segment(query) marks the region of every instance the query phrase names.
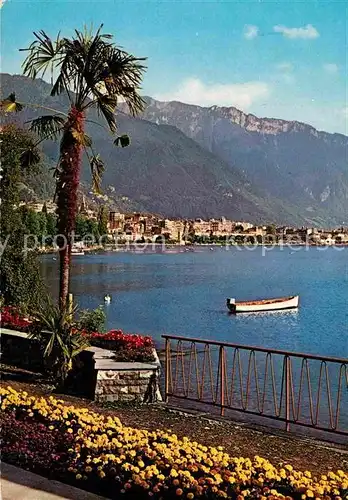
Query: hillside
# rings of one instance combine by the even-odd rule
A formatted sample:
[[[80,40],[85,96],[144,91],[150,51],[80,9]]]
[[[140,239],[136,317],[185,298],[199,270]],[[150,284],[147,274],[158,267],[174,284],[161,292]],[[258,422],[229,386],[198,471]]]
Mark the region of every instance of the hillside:
[[[207,108],[175,102],[160,102],[147,97],[148,105],[142,117],[158,124],[164,123],[175,126],[191,138],[244,175],[254,185],[267,192],[269,196],[281,199],[290,206],[296,206],[299,213],[305,218],[319,220],[323,223],[333,221],[348,224],[348,137],[340,134],[332,134],[318,131],[311,126],[301,123],[269,118],[260,118],[243,112],[233,107],[214,107]]]
[[[266,134],[262,132],[253,132],[220,116],[213,118],[209,115],[218,112],[219,108],[202,108],[176,103],[161,103],[148,99],[149,105],[142,118],[133,118],[124,112],[118,112],[119,133],[129,133],[132,140],[130,147],[123,149],[115,148],[105,131],[97,125],[88,124],[89,132],[92,136],[95,148],[101,155],[107,166],[103,183],[115,189],[115,197],[120,200],[128,199],[128,203],[135,209],[181,217],[227,217],[232,219],[293,224],[315,223],[320,224],[338,224],[342,222],[345,207],[341,200],[347,195],[347,174],[341,166],[340,154],[344,148],[345,136],[338,136],[336,148],[324,140],[308,149],[323,145],[327,159],[333,165],[332,174],[323,180],[325,186],[321,191],[324,202],[318,203],[313,184],[323,182],[316,178],[313,172],[319,172],[309,160],[303,165],[295,164],[294,150],[297,146],[297,135],[294,143],[280,134]],[[49,97],[50,86],[41,80],[33,81],[21,76],[1,75],[3,96],[15,91],[18,99],[27,102],[35,102],[60,109],[65,108],[67,103],[64,97]],[[44,144],[44,151],[53,162],[57,157],[58,148],[56,143],[48,141]],[[38,115],[32,107],[14,118],[23,122]],[[298,190],[299,178],[309,178],[305,187],[308,191],[293,193]],[[89,173],[87,165],[82,176],[84,183],[89,183]],[[301,136],[305,150],[309,142],[307,133]],[[282,174],[275,177],[274,167],[276,163]],[[91,115],[92,120],[100,120],[96,115]],[[307,193],[302,203],[302,192]],[[295,134],[292,130],[285,134]],[[275,180],[272,187],[272,176]]]

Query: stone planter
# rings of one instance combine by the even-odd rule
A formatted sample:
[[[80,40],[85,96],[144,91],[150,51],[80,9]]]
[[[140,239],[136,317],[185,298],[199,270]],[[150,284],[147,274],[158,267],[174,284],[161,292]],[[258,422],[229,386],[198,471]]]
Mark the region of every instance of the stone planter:
[[[159,382],[161,366],[156,350],[154,349],[154,362],[149,363],[133,362],[119,362],[114,360],[114,352],[97,347],[91,346],[79,355],[75,368],[68,376],[66,387],[69,392],[100,402],[119,402],[150,403],[162,400],[159,388]],[[1,329],[1,358],[3,362],[19,367],[39,372],[43,371],[43,361],[42,352],[38,343],[29,339],[26,333],[8,329]]]
[[[154,357],[156,361],[152,363],[128,362],[117,362],[112,359],[114,355],[113,352],[103,349],[90,346],[89,350],[94,352],[96,379],[94,399],[100,402],[120,402],[151,403],[162,400],[159,387],[160,370],[161,366],[156,352],[154,349]]]

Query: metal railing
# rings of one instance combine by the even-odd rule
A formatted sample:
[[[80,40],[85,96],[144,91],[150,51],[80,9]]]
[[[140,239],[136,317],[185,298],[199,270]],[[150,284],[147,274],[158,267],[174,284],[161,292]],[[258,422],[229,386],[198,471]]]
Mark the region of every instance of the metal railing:
[[[209,405],[219,409],[222,417],[228,409],[284,422],[287,432],[291,423],[348,436],[348,359],[329,357],[229,343],[167,335],[163,335],[165,342],[165,397],[167,402],[170,398],[177,398],[191,402],[197,405]]]

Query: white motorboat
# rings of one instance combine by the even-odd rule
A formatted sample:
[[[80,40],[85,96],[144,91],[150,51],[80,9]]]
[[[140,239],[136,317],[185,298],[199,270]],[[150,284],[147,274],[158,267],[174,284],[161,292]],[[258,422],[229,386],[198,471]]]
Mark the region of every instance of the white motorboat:
[[[231,313],[244,313],[266,311],[272,311],[288,309],[293,309],[298,308],[299,302],[299,296],[289,296],[291,297],[286,297],[271,299],[267,299],[251,301],[241,301],[237,302],[234,298],[227,298],[227,306]]]
[[[74,256],[81,256],[85,255],[85,253],[83,249],[83,247],[77,246],[73,246],[71,250],[71,255]]]

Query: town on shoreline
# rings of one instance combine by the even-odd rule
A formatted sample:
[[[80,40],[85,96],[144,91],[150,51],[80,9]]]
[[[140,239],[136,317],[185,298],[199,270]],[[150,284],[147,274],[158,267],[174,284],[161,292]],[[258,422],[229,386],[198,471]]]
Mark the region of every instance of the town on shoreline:
[[[74,246],[85,250],[112,249],[150,245],[183,246],[204,245],[224,246],[235,245],[260,246],[284,246],[288,245],[305,246],[346,246],[348,242],[348,227],[331,228],[299,227],[272,224],[264,225],[259,225],[244,221],[235,221],[229,220],[224,217],[206,220],[199,218],[193,220],[174,218],[165,218],[152,214],[118,212],[103,208],[104,229],[93,231],[91,224],[100,227],[100,211],[89,209],[84,200],[79,207],[78,222],[74,238]],[[25,205],[27,209],[36,213],[44,212],[53,215],[55,211],[55,204],[50,202],[43,203],[30,203]],[[52,247],[57,236],[50,234],[36,239],[36,247],[40,247],[41,251],[52,251]]]

